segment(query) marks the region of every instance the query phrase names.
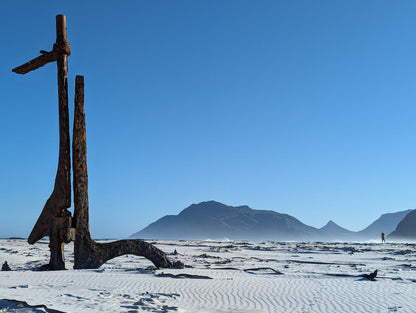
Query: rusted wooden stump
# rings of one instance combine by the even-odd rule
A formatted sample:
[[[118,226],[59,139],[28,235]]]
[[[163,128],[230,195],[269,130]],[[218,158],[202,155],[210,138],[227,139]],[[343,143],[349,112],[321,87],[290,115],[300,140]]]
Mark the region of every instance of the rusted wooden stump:
[[[84,76],[76,76],[75,111],[73,137],[73,166],[74,200],[75,206],[73,219],[68,209],[71,205],[71,179],[70,174],[71,166],[68,105],[67,59],[71,52],[67,41],[66,26],[66,19],[64,15],[57,15],[56,20],[56,29],[57,37],[52,52],[40,51],[42,55],[12,70],[14,73],[25,74],[51,62],[57,61],[58,77],[59,117],[59,152],[58,167],[53,191],[46,203],[28,239],[28,244],[33,244],[45,236],[49,236],[50,244],[50,263],[42,268],[48,270],[60,270],[65,269],[64,254],[64,244],[74,241],[74,269],[97,268],[110,259],[126,254],[133,254],[146,257],[157,267],[179,267],[184,265],[178,261],[173,264],[168,258],[165,253],[154,246],[142,240],[124,240],[106,243],[97,243],[91,239],[89,228],[88,182],[86,153],[86,134],[84,104]]]

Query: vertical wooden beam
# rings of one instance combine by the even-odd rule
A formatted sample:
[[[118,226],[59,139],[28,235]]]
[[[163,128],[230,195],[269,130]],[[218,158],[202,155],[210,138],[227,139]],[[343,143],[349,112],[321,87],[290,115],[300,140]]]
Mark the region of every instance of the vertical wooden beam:
[[[71,205],[71,172],[69,122],[68,99],[68,87],[67,80],[68,66],[67,59],[70,52],[70,47],[67,41],[66,26],[66,19],[64,15],[58,15],[56,18],[56,31],[57,35],[52,54],[56,54],[57,58],[57,66],[59,113],[59,152],[58,167],[53,191],[46,203],[28,239],[29,244],[33,244],[46,235],[50,236],[50,247],[51,255],[48,269],[53,270],[65,269],[63,250],[64,242],[60,235],[62,224],[59,219],[65,217],[70,219],[71,213],[67,210]]]
[[[68,84],[67,80],[68,68],[68,55],[64,52],[64,48],[67,44],[66,23],[66,17],[63,15],[56,15],[56,30],[57,36],[54,49],[58,51],[57,64],[58,96],[59,102],[59,134],[60,141],[59,152],[58,169],[56,178],[54,191],[57,201],[53,217],[50,222],[50,227],[49,231],[51,256],[50,259],[50,269],[57,270],[65,269],[64,254],[64,242],[60,235],[63,224],[59,223],[57,218],[71,215],[67,210],[71,205],[71,173],[70,146],[69,123],[68,94]]]
[[[63,15],[56,15],[56,25],[57,37],[54,49],[58,51],[57,66],[58,94],[59,104],[59,125],[60,137],[59,166],[55,186],[60,196],[59,198],[60,202],[58,205],[62,208],[58,212],[60,217],[63,214],[62,210],[69,208],[71,205],[71,172],[70,146],[69,123],[68,94],[68,84],[67,80],[68,70],[68,52],[69,46],[67,41],[66,22],[66,17]]]
[[[57,64],[58,74],[58,88],[59,110],[59,163],[61,166],[61,171],[58,170],[59,182],[58,187],[62,193],[62,206],[68,209],[71,205],[71,157],[70,148],[69,125],[68,96],[68,64],[69,46],[67,41],[66,28],[66,19],[65,15],[56,15],[56,43],[54,48],[57,50],[58,54]]]
[[[92,269],[97,268],[110,259],[126,254],[132,254],[145,257],[151,261],[156,267],[170,267],[174,266],[163,251],[148,243],[142,240],[123,240],[106,243],[98,243],[92,240],[89,229],[88,177],[87,171],[86,136],[86,132],[84,106],[84,80],[83,76],[77,76],[75,88],[75,108],[72,146],[74,202],[74,223],[76,230],[74,249],[74,269]],[[179,261],[175,266],[184,266]]]
[[[63,244],[75,240],[74,251],[75,268],[97,268],[110,259],[126,254],[133,254],[146,257],[158,267],[184,266],[181,262],[172,263],[164,252],[142,240],[124,240],[107,243],[97,243],[92,240],[89,229],[88,179],[86,155],[86,137],[84,103],[84,76],[76,76],[75,114],[74,119],[73,142],[74,202],[75,207],[73,220],[68,209],[71,205],[71,179],[70,175],[71,167],[68,102],[68,84],[67,80],[68,68],[68,57],[71,53],[70,46],[67,41],[66,20],[65,15],[57,15],[56,20],[56,42],[51,52],[41,51],[42,55],[12,70],[16,73],[25,74],[50,62],[57,61],[59,112],[59,152],[58,167],[53,191],[46,203],[28,239],[29,244],[33,244],[45,236],[49,235],[51,256],[49,263],[41,269],[56,270],[65,269]]]
[[[56,39],[56,43],[66,43],[67,41],[67,35],[66,20],[66,16],[64,15],[57,15],[56,18],[56,33],[57,35]]]
[[[85,114],[84,109],[84,76],[76,76],[74,106],[74,115],[73,136],[72,145],[73,179],[74,201],[74,226],[76,229],[74,248],[74,268],[78,269],[82,268],[93,249],[93,242],[90,235],[89,228],[89,212],[88,189],[87,155]]]

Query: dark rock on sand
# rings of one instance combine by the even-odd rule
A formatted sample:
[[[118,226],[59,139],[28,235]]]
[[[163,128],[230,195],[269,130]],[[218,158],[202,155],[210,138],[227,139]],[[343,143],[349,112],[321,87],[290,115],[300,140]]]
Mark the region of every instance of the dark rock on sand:
[[[2,266],[2,271],[11,271],[11,269],[8,264],[6,260]]]
[[[370,274],[364,274],[363,277],[368,279],[369,280],[374,281],[377,275],[377,272],[379,271],[376,270]]]

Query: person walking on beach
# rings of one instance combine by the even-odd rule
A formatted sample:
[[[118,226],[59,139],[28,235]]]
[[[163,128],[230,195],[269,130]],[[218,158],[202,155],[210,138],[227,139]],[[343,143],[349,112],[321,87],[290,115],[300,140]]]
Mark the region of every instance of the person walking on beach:
[[[385,235],[383,231],[381,234],[381,237],[382,243],[385,243]]]

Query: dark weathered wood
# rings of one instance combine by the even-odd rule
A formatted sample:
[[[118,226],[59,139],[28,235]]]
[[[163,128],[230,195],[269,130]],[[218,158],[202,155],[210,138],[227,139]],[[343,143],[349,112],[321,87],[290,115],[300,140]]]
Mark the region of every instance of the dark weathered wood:
[[[70,151],[69,120],[68,104],[67,67],[67,58],[70,53],[70,46],[67,41],[66,28],[66,19],[64,15],[58,15],[56,18],[56,30],[57,34],[56,41],[51,52],[41,51],[42,55],[12,70],[20,74],[24,74],[36,69],[50,62],[57,61],[58,92],[59,106],[59,154],[58,165],[54,188],[28,238],[28,243],[33,244],[48,234],[50,241],[51,256],[48,268],[53,270],[65,268],[63,253],[63,248],[64,242],[71,238],[71,230],[62,230],[62,227],[71,228],[71,225],[63,226],[62,220],[70,221],[71,213],[67,210],[71,205],[71,181],[70,172],[71,168]]]
[[[26,63],[11,70],[18,74],[25,74],[36,69],[41,67],[51,62],[57,61],[60,56],[65,55],[67,56],[71,54],[70,46],[67,41],[66,22],[66,17],[63,15],[56,15],[56,29],[57,35],[56,42],[53,47],[53,50],[49,52],[42,50],[40,51],[41,55]]]
[[[76,237],[74,245],[74,269],[91,269],[99,267],[107,261],[116,257],[127,254],[132,254],[145,257],[151,261],[156,267],[172,267],[173,265],[164,252],[152,245],[142,240],[123,240],[106,243],[98,243],[92,240],[89,229],[89,217],[88,184],[86,142],[86,132],[84,106],[84,80],[83,76],[76,76],[75,108],[72,146],[73,156],[73,177],[74,199],[74,225],[76,228]]]
[[[71,207],[71,184],[70,169],[71,165],[70,156],[69,116],[68,105],[68,97],[67,74],[68,70],[67,63],[67,54],[59,50],[57,58],[58,97],[59,103],[59,152],[58,167],[56,176],[54,189],[50,197],[47,201],[29,237],[28,241],[31,245],[36,242],[46,235],[49,235],[48,231],[51,217],[68,216],[67,208]],[[58,15],[56,18],[57,40],[54,47],[61,47],[69,45],[66,41],[58,41],[66,38],[66,20],[64,15]]]
[[[25,74],[36,69],[41,67],[47,64],[48,63],[56,61],[58,56],[54,51],[49,52],[45,53],[44,54],[20,66],[13,69],[11,70],[14,72],[18,74]]]
[[[53,191],[46,203],[28,239],[29,244],[33,244],[48,234],[50,241],[50,263],[42,267],[43,270],[56,270],[65,269],[64,254],[64,244],[75,240],[74,251],[75,268],[97,268],[110,259],[126,254],[133,254],[146,257],[158,267],[184,267],[180,260],[173,264],[161,250],[142,240],[124,240],[106,243],[96,243],[91,239],[89,228],[88,181],[86,155],[86,138],[84,104],[84,81],[82,76],[76,76],[75,112],[73,138],[74,198],[75,209],[73,220],[68,209],[71,205],[71,180],[70,174],[71,166],[70,151],[67,74],[68,70],[67,59],[71,52],[67,41],[66,26],[66,17],[60,14],[56,18],[56,30],[57,34],[56,41],[51,52],[41,51],[42,55],[12,70],[20,74],[24,74],[36,69],[50,62],[57,61],[58,77],[59,121],[59,152],[58,167]]]
[[[364,274],[361,276],[369,280],[374,281],[375,281],[375,279],[377,276],[378,270],[376,269],[375,271],[369,274]]]

